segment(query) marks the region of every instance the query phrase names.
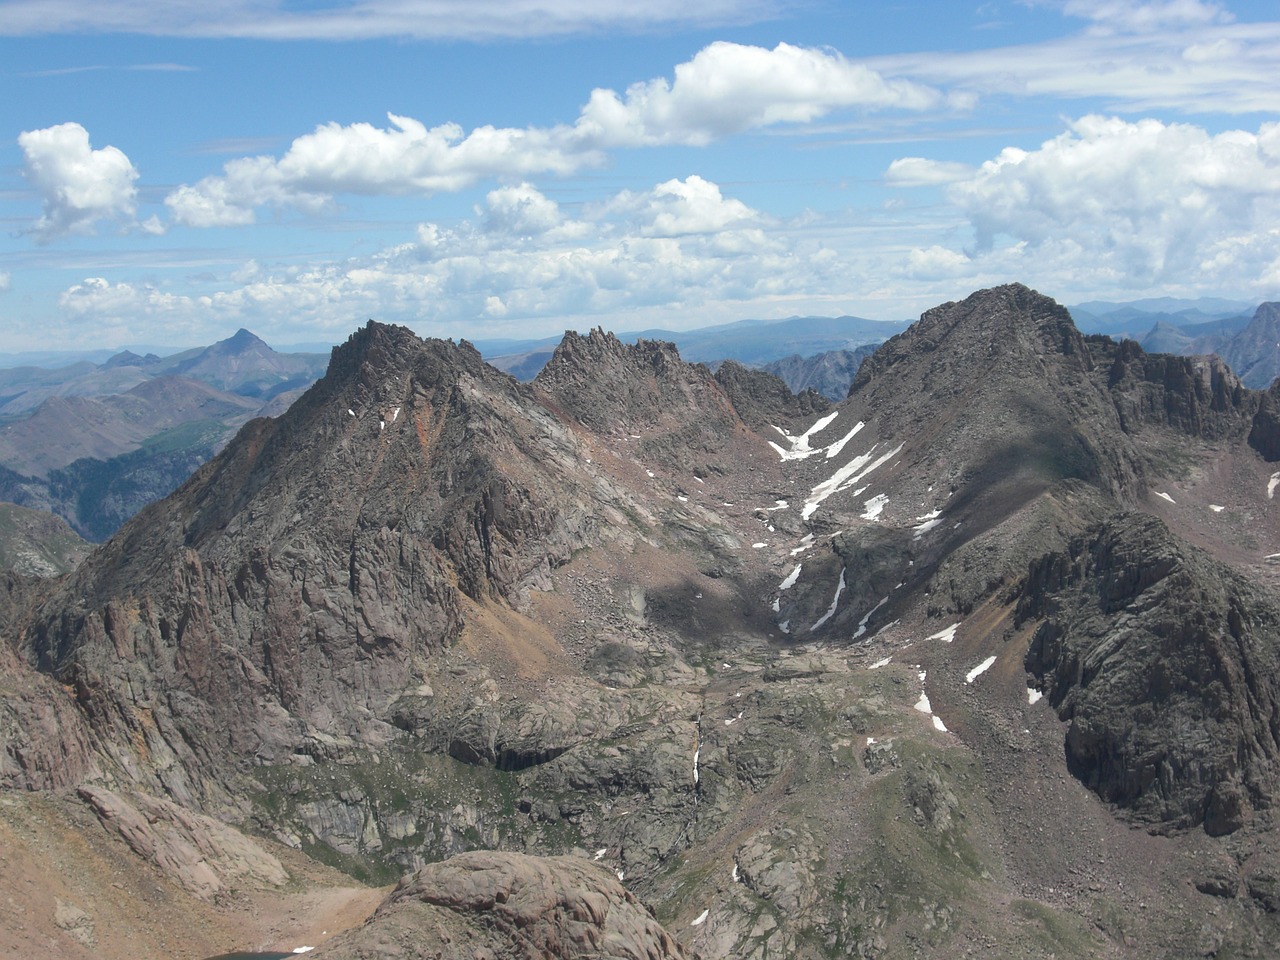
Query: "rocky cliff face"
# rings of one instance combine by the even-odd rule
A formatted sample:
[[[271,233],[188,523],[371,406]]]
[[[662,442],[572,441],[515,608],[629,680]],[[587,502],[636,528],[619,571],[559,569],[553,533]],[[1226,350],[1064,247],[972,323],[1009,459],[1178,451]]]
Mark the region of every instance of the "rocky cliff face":
[[[1280,758],[1280,688],[1276,668],[1280,653],[1280,605],[1271,594],[1172,537],[1158,519],[1123,515],[1072,540],[1066,550],[1048,555],[1032,565],[1018,604],[1018,618],[1037,621],[1026,663],[1061,718],[1068,723],[1065,751],[1072,771],[1103,798],[1152,823],[1184,827],[1202,824],[1212,835],[1232,832],[1274,801],[1277,762]]]
[[[1217,350],[1219,354],[1239,376],[1246,385],[1256,389],[1268,388],[1280,372],[1280,303],[1263,303],[1258,307],[1249,323],[1244,330],[1232,337]]]
[[[703,956],[1126,956],[1248,953],[1275,939],[1267,864],[1280,861],[1273,825],[1277,632],[1274,399],[1246,389],[1218,363],[1155,356],[1079,332],[1054,302],[1015,284],[934,309],[867,361],[843,402],[793,396],[768,374],[686,365],[669,345],[570,335],[531,385],[486,368],[473,349],[370,323],[333,354],[328,374],[280,419],[255,421],[175,495],[145,511],[65,579],[42,587],[14,578],[0,620],[7,628],[2,774],[10,788],[73,790],[113,832],[196,892],[280,881],[269,860],[235,844],[213,821],[233,822],[373,882],[411,875],[371,924],[326,947],[335,956],[428,955],[457,947],[506,954],[678,956],[669,934]],[[652,904],[665,934],[630,897]]]
[[[317,736],[343,736],[373,747],[390,735],[388,708],[399,693],[420,683],[420,662],[455,642],[463,626],[462,600],[521,602],[521,595],[590,537],[591,512],[573,502],[573,469],[578,454],[570,434],[549,418],[515,413],[526,403],[515,382],[488,367],[466,346],[422,342],[405,330],[370,325],[335,352],[328,377],[280,420],[255,422],[174,497],[142,513],[52,598],[24,644],[30,660],[74,689],[82,707],[95,716],[116,759],[186,802],[201,802],[231,758],[279,759],[316,749]],[[147,746],[141,757],[117,748],[140,741]]]

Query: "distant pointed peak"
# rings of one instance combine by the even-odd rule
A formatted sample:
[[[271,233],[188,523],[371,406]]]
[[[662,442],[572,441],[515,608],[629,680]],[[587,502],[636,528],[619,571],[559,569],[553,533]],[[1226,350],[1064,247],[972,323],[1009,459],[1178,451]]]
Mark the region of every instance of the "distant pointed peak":
[[[241,351],[260,345],[268,349],[271,349],[263,340],[247,329],[242,327],[237,330],[232,336],[221,341],[219,345],[236,350]]]

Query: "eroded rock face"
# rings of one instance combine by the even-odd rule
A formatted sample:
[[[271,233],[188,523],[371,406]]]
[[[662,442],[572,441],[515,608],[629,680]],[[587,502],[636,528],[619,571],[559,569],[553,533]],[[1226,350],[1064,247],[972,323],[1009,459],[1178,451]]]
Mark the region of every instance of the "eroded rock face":
[[[325,753],[335,740],[374,748],[394,733],[391,705],[402,692],[421,684],[421,663],[454,642],[462,629],[464,600],[520,605],[554,567],[592,539],[600,488],[575,469],[582,461],[573,436],[527,397],[527,389],[487,366],[470,346],[420,340],[408,330],[371,324],[334,352],[329,375],[277,421],[256,421],[173,497],[143,512],[69,579],[36,617],[20,648],[31,663],[74,689],[116,763],[185,803],[201,803],[214,796],[239,759],[275,760]]]
[[[363,930],[338,937],[314,955],[341,960],[378,956],[390,958],[433,958],[442,956],[590,958],[620,960],[677,960],[688,955],[640,902],[603,868],[574,857],[538,858],[513,853],[472,852],[424,868],[390,895]]]
[[[1185,827],[1201,824],[1212,834],[1232,833],[1272,800],[1280,750],[1274,718],[1280,708],[1280,645],[1280,607],[1273,598],[1222,565],[1174,539],[1161,522],[1150,516],[1124,515],[1107,522],[1032,566],[1018,606],[1019,618],[1044,618],[1032,640],[1026,663],[1068,727],[1066,748],[1070,769],[1099,795],[1147,821]]]

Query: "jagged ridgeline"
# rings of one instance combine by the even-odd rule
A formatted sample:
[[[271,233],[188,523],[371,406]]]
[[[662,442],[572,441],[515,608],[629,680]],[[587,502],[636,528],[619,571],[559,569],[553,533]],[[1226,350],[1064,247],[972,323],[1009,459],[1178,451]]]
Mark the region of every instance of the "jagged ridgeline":
[[[333,352],[327,374],[278,418],[255,420],[172,496],[144,510],[65,578],[43,585],[11,577],[6,601],[0,772],[7,790],[75,792],[95,815],[198,899],[298,882],[270,848],[277,841],[371,883],[415,873],[368,925],[330,943],[331,956],[427,956],[470,938],[499,957],[535,947],[549,956],[864,957],[1249,955],[1279,935],[1280,845],[1273,824],[1280,732],[1275,544],[1280,540],[1280,417],[1274,395],[1248,389],[1216,358],[1170,357],[1077,331],[1063,307],[1013,284],[935,308],[864,361],[844,400],[793,394],[776,377],[727,362],[713,375],[662,343],[569,333],[536,380],[524,385],[484,364],[475,349],[371,322]]]

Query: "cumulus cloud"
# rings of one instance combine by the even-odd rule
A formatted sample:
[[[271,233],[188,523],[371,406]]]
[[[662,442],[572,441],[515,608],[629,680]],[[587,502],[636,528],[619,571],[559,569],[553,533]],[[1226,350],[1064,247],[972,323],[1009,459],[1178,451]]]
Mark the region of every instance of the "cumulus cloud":
[[[43,215],[32,225],[31,232],[42,243],[70,234],[91,234],[100,220],[113,220],[127,224],[132,222],[136,209],[137,192],[134,183],[139,174],[126,155],[114,146],[92,149],[88,132],[81,124],[70,122],[46,128],[23,132],[17,139],[24,156],[23,175],[42,197]]]
[[[719,186],[696,175],[691,175],[685,180],[673,179],[663,183],[644,193],[624,192],[613,199],[608,205],[610,212],[628,215],[639,235],[673,237],[685,235],[720,233],[732,227],[741,227],[760,219],[760,214],[738,199],[724,197]]]
[[[164,200],[175,222],[192,227],[237,226],[252,223],[262,206],[319,212],[338,195],[409,195],[462,190],[488,179],[522,179],[537,175],[566,175],[603,162],[609,149],[670,144],[702,145],[747,130],[783,123],[805,123],[839,108],[922,110],[942,101],[937,91],[915,83],[890,79],[835,52],[780,44],[773,49],[716,42],[676,68],[674,81],[661,78],[631,86],[624,97],[611,90],[595,90],[572,125],[520,128],[479,127],[468,133],[452,122],[430,127],[415,119],[388,113],[389,126],[325,124],[294,140],[282,157],[261,156],[232,160],[220,174],[177,188]]]
[[[977,255],[1056,263],[1063,274],[1091,275],[1097,283],[1112,286],[1121,278],[1133,286],[1198,283],[1217,289],[1234,284],[1241,289],[1256,286],[1257,278],[1275,270],[1280,243],[1280,123],[1265,123],[1257,131],[1231,130],[1214,135],[1192,124],[1168,124],[1152,119],[1130,122],[1118,118],[1090,115],[1073,122],[1068,130],[1033,150],[1006,148],[967,178],[952,183],[946,194],[973,226]]]
[[[0,271],[0,292],[7,291],[11,285],[11,276],[8,272]]]
[[[724,136],[779,123],[805,123],[842,107],[919,110],[938,105],[942,99],[937,90],[907,80],[890,79],[863,64],[848,60],[837,51],[798,47],[783,42],[771,49],[718,41],[701,50],[693,59],[676,67],[673,82],[663,77],[632,85],[623,96],[607,88],[594,90],[577,123],[577,131],[589,140],[607,147],[670,144],[704,145]]]
[[[410,321],[442,333],[476,336],[473,325],[523,324],[542,318],[559,325],[565,316],[605,317],[611,326],[652,311],[769,301],[776,298],[807,298],[845,276],[845,265],[805,237],[771,236],[762,215],[705,179],[692,176],[655,185],[650,191],[626,193],[572,216],[529,184],[494,189],[477,208],[475,220],[449,225],[421,223],[412,240],[367,257],[297,269],[258,262],[232,266],[218,289],[199,297],[172,295],[162,288],[97,279],[80,282],[62,294],[61,306],[69,316],[106,321],[131,317],[169,317],[186,324],[252,324],[268,331],[288,317],[306,316],[309,323],[341,332],[361,315]]]
[[[235,226],[254,222],[256,208],[266,205],[318,212],[331,204],[334,194],[397,195],[461,190],[486,177],[540,173],[566,174],[597,158],[590,151],[569,152],[555,142],[562,138],[557,131],[506,129],[483,126],[466,135],[455,123],[429,128],[415,119],[389,114],[388,129],[361,122],[345,126],[329,123],[295,140],[279,160],[264,156],[234,160],[226,164],[222,175],[179,187],[164,200],[175,221],[189,226]]]
[[[505,187],[488,192],[484,209],[477,209],[477,213],[483,216],[486,227],[490,231],[513,235],[535,235],[544,234],[562,223],[563,218],[558,205],[525,181],[517,186]]]

